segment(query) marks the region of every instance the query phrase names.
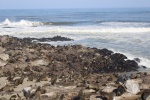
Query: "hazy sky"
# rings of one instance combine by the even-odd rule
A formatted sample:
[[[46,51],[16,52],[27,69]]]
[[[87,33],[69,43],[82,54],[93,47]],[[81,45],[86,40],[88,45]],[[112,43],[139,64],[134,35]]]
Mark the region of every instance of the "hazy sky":
[[[118,8],[131,7],[150,7],[150,0],[0,0],[0,9],[36,9],[53,8],[116,8],[120,7]]]

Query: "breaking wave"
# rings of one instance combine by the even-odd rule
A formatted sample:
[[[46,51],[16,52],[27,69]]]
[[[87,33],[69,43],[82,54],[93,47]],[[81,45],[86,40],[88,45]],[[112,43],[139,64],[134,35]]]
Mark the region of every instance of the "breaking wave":
[[[34,21],[23,20],[23,19],[17,22],[15,21],[10,21],[9,19],[5,19],[5,21],[1,23],[0,24],[0,25],[5,27],[6,26],[12,27],[16,27],[20,26],[18,27],[25,26],[36,26],[43,25],[43,23]]]

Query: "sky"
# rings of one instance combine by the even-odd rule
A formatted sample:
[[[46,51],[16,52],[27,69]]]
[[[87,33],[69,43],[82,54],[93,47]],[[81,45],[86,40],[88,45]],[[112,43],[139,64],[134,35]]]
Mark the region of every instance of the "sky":
[[[66,8],[128,8],[145,7],[150,7],[150,0],[0,0],[0,9],[51,9],[55,8],[53,9]]]

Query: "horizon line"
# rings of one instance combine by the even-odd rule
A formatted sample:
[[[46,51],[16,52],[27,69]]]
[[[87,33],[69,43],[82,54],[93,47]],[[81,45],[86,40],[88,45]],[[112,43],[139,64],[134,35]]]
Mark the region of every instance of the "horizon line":
[[[150,7],[101,7],[101,8],[96,7],[94,8],[0,8],[0,10],[38,10],[51,9],[127,9],[127,8],[131,9],[132,8],[132,9],[137,8],[150,8]]]

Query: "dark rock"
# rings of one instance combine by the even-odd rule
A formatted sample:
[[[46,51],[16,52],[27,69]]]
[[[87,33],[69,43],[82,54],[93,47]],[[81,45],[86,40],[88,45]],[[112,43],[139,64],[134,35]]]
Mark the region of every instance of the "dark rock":
[[[124,55],[119,53],[114,53],[116,54],[113,54],[109,57],[114,61],[118,61],[116,62],[121,61],[128,58]]]
[[[114,52],[110,50],[109,50],[105,48],[103,49],[99,49],[97,50],[96,48],[96,52],[97,52],[102,55],[107,56],[112,54]]]
[[[132,71],[130,70],[134,71],[138,69],[139,67],[137,63],[133,60],[127,60],[124,64],[124,68],[128,69],[126,70],[128,71]]]
[[[74,39],[71,39],[64,37],[59,36],[55,36],[51,38],[23,38],[23,41],[27,41],[32,42],[32,41],[37,42],[44,42],[57,41],[72,41]]]
[[[32,70],[36,72],[51,72],[51,73],[56,75],[63,71],[65,68],[67,72],[74,71],[73,75],[74,74],[81,74],[81,76],[87,76],[92,73],[105,73],[120,72],[133,71],[137,70],[138,66],[138,64],[133,60],[125,60],[128,58],[124,55],[119,53],[115,53],[115,54],[111,51],[107,49],[100,49],[94,48],[84,47],[80,45],[64,46],[59,46],[55,47],[48,44],[37,43],[31,42],[37,38],[28,38],[20,39],[15,37],[7,36],[1,36],[0,39],[6,41],[2,44],[1,48],[5,49],[5,54],[8,54],[9,56],[8,62],[3,64],[4,69],[3,70],[3,71],[7,71],[11,69],[12,72],[16,70],[16,67],[20,69],[20,70],[15,72],[15,77],[17,74],[22,75],[23,71],[27,72],[26,75],[27,76],[31,75],[35,77],[29,77],[29,80],[37,79],[36,76],[38,76],[34,73],[32,73]],[[52,39],[51,37],[50,39],[53,41],[62,40],[70,40],[59,36],[57,36]],[[49,41],[49,38],[40,38],[36,40],[40,41]],[[10,76],[8,78],[12,79]]]

